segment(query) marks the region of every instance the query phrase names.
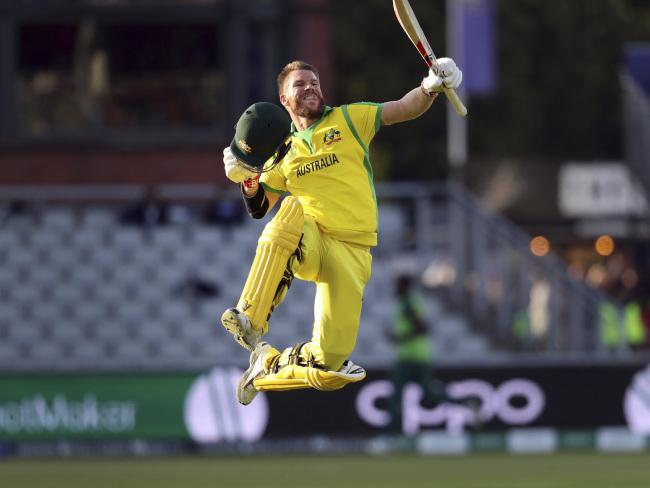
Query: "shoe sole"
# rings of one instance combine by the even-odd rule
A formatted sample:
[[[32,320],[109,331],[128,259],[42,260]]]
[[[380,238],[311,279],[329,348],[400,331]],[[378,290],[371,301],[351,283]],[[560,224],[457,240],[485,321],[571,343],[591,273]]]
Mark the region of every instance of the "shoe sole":
[[[240,404],[246,405],[252,402],[257,392],[247,401],[243,398],[246,387],[250,385],[254,381],[255,377],[251,378],[254,369],[257,361],[262,354],[266,351],[267,347],[262,347],[257,350],[252,352],[250,358],[249,363],[249,367],[243,374],[238,384],[237,391],[237,397]]]
[[[229,333],[233,335],[236,341],[245,348],[252,352],[253,347],[247,343],[244,339],[245,332],[242,327],[239,318],[239,313],[238,313],[232,309],[228,309],[223,313],[221,318],[221,322],[223,326]]]

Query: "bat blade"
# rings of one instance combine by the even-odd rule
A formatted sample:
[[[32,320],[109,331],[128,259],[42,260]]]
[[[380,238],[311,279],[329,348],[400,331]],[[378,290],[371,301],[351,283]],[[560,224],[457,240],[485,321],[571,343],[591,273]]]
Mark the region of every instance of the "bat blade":
[[[408,1],[402,0],[393,0],[393,7],[398,21],[409,38],[420,54],[427,65],[437,74],[438,68],[436,58],[420,25]]]
[[[393,0],[394,11],[399,23],[429,68],[437,75],[439,75],[439,68],[437,60],[412,8],[407,0]],[[443,85],[443,91],[454,108],[457,114],[464,117],[468,111],[454,90],[447,88]]]

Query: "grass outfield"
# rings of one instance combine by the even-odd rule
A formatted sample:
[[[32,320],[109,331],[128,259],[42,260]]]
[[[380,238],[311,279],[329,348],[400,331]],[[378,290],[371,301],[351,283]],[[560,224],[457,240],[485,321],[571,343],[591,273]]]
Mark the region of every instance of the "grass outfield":
[[[480,454],[458,457],[380,456],[303,456],[211,457],[148,459],[56,460],[0,460],[0,485],[4,488],[209,488],[221,487],[234,488],[252,487],[269,488],[418,488],[423,487],[465,488],[482,487],[505,488],[601,488],[650,487],[650,453],[638,454],[565,453],[539,456]]]

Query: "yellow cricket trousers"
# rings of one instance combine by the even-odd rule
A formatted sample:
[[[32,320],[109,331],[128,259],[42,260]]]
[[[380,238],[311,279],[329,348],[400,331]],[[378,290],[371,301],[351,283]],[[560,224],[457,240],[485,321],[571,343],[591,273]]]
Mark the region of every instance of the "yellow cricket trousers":
[[[302,258],[294,271],[297,278],[316,283],[316,294],[314,308],[315,319],[311,341],[303,347],[303,353],[311,353],[315,361],[331,371],[337,371],[355,348],[362,306],[362,301],[364,289],[371,276],[372,257],[368,247],[340,241],[323,232],[311,216],[305,215],[301,246]]]

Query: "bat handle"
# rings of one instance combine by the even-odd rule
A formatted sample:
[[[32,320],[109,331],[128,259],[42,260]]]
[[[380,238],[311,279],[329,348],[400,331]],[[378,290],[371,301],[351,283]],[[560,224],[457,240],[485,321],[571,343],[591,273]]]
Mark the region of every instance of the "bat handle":
[[[454,89],[446,88],[443,83],[443,90],[449,101],[455,110],[458,115],[463,117],[467,115],[468,112],[465,106],[458,96]]]

